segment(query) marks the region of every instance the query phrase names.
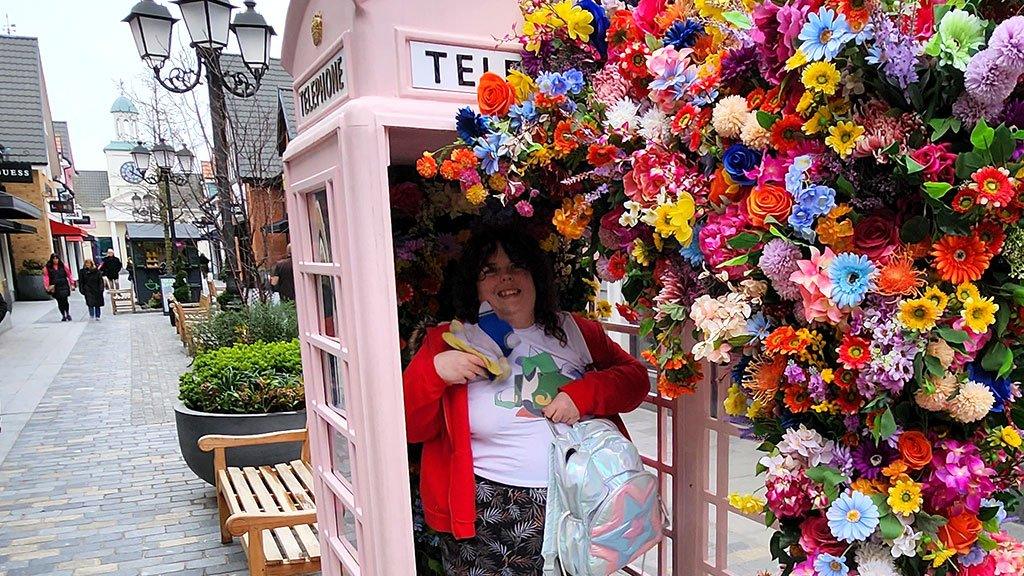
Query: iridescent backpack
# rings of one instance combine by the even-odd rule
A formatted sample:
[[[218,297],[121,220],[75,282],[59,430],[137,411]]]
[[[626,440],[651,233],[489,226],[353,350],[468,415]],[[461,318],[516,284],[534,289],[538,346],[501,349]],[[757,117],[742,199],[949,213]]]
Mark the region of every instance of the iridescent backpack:
[[[548,486],[543,554],[545,574],[570,574],[574,576],[607,576],[627,566],[661,541],[667,518],[659,493],[657,477],[644,467],[638,450],[609,419],[593,419],[576,423],[566,434],[555,433],[551,454],[551,469]]]

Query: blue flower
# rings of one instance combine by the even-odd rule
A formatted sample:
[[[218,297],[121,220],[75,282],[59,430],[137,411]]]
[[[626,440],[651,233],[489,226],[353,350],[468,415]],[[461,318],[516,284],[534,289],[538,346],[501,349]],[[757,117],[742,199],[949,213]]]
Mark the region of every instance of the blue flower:
[[[736,184],[743,185],[752,185],[757,181],[747,176],[746,172],[753,169],[759,165],[761,161],[761,153],[746,146],[740,143],[733,143],[726,151],[723,156],[723,164],[726,172]]]
[[[570,69],[561,75],[567,85],[567,92],[573,94],[579,94],[585,85],[584,76],[582,72],[576,69]]]
[[[985,560],[987,553],[980,547],[976,545],[972,547],[970,551],[967,554],[960,556],[959,561],[960,565],[964,567],[971,567],[980,565]]]
[[[693,47],[697,40],[697,36],[704,33],[704,26],[701,22],[692,19],[688,19],[684,21],[676,21],[665,33],[663,40],[664,45],[672,45],[677,50]]]
[[[840,540],[848,542],[863,541],[869,538],[878,526],[880,521],[880,514],[878,508],[869,497],[858,491],[854,491],[850,494],[841,494],[831,505],[826,514],[830,530],[833,536]]]
[[[827,186],[821,185],[813,185],[798,192],[794,198],[799,205],[813,212],[816,216],[826,214],[832,210],[836,205],[835,198],[835,190]]]
[[[464,107],[458,111],[456,119],[456,129],[459,136],[467,145],[474,145],[477,139],[485,135],[488,131],[486,121],[483,117],[477,114],[470,107]]]
[[[854,38],[844,14],[837,15],[833,10],[823,6],[817,13],[811,13],[807,21],[802,28],[798,38],[803,41],[800,48],[809,60],[834,59],[845,44]]]
[[[520,128],[523,124],[531,121],[535,119],[537,115],[536,107],[532,100],[527,100],[522,103],[513,105],[509,109],[508,115],[510,119],[512,127],[516,129]]]
[[[828,270],[828,274],[833,284],[830,297],[839,307],[850,307],[858,305],[864,298],[872,283],[873,277],[877,269],[867,256],[850,253],[842,253],[833,260]]]
[[[699,235],[704,224],[698,224],[693,227],[692,237],[690,243],[680,249],[679,253],[693,266],[698,267],[705,261],[699,245]]]
[[[594,32],[590,36],[589,42],[600,54],[603,59],[607,57],[607,31],[610,26],[610,20],[603,6],[593,0],[577,0],[577,5],[592,14],[594,18],[590,25],[594,28]]]
[[[685,91],[696,79],[696,68],[689,66],[682,60],[678,60],[671,66],[666,68],[661,75],[650,82],[649,87],[654,90],[671,91],[677,100],[683,96]]]
[[[991,498],[983,498],[980,505],[984,508],[997,508],[998,510],[996,513],[995,518],[1000,526],[1004,522],[1005,522],[1008,516],[1005,506],[1001,501]]]
[[[787,170],[785,178],[786,189],[795,197],[799,191],[803,188],[804,182],[804,177],[808,170],[812,167],[813,163],[811,155],[806,155],[797,156]]]
[[[844,557],[834,556],[827,553],[823,553],[818,555],[814,562],[814,570],[818,576],[846,576],[849,572],[849,568]]]
[[[481,161],[481,165],[487,174],[493,174],[497,172],[499,168],[499,159],[505,152],[507,138],[505,134],[495,133],[483,138],[478,139],[473,150],[475,154]]]
[[[968,365],[968,379],[985,385],[990,389],[995,398],[995,402],[991,410],[994,413],[1003,413],[1005,404],[1011,399],[1012,389],[1012,382],[1006,378],[999,378],[995,375],[983,369],[976,363],[972,363]]]
[[[807,206],[800,204],[796,204],[793,208],[788,220],[790,226],[804,237],[807,238],[812,232],[811,228],[814,224],[816,218],[818,214]]]
[[[753,335],[757,339],[763,340],[767,338],[771,331],[769,322],[762,312],[758,312],[747,321],[746,329],[748,333]]]
[[[544,72],[537,77],[536,83],[539,91],[550,96],[557,96],[564,95],[568,92],[570,85],[566,78],[561,73],[553,72]]]

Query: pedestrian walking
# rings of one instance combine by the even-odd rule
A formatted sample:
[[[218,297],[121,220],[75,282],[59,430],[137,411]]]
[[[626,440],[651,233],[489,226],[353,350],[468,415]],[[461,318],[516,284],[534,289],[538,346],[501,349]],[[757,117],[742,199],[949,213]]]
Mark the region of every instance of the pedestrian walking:
[[[79,272],[79,278],[78,283],[80,292],[84,295],[89,312],[90,317],[96,321],[100,321],[101,311],[104,304],[104,280],[107,279],[96,266],[93,260],[87,259],[84,264],[84,266]]]
[[[44,289],[57,300],[59,312],[62,316],[62,321],[71,321],[68,298],[76,285],[70,269],[62,260],[59,255],[53,253],[43,270]]]
[[[295,292],[290,244],[288,244],[286,257],[278,261],[273,267],[270,277],[271,286],[277,291],[280,297],[281,301],[295,301]]]
[[[119,288],[119,275],[123,267],[121,260],[116,257],[113,249],[108,249],[99,267],[105,284],[107,289],[113,290]]]

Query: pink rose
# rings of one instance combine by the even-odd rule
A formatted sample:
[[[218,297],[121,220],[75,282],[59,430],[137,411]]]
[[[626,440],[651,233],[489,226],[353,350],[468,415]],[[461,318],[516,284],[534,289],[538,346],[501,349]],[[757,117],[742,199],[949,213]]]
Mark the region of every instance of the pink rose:
[[[822,516],[814,516],[804,521],[800,526],[801,534],[798,545],[809,555],[814,555],[825,553],[836,555],[840,555],[846,550],[846,545],[838,541],[832,533],[828,523],[828,519]]]
[[[870,215],[857,222],[854,227],[854,244],[856,251],[874,260],[890,254],[900,246],[899,231],[895,215],[886,211]]]
[[[955,183],[955,163],[957,155],[951,152],[947,143],[928,144],[910,153],[912,159],[924,167],[923,172],[926,178],[931,181]]]
[[[633,12],[634,21],[639,28],[645,32],[656,36],[660,34],[655,19],[665,8],[666,4],[666,0],[641,0]]]

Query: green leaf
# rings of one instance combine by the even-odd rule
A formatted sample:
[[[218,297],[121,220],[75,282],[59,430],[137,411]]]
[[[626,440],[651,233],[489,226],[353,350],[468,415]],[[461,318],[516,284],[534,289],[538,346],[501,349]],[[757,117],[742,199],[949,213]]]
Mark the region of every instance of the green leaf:
[[[952,185],[945,182],[933,182],[929,181],[924,183],[924,188],[926,192],[931,198],[940,199],[945,196],[948,191],[952,189]]]
[[[990,507],[982,506],[979,511],[978,518],[983,522],[987,521],[996,517],[1000,509],[999,507]]]
[[[887,540],[894,540],[900,536],[903,532],[903,526],[893,513],[880,518],[879,527],[883,538]]]
[[[894,416],[893,415],[891,409],[887,408],[880,418],[876,418],[872,429],[872,433],[877,445],[881,439],[886,440],[894,434],[897,428]]]
[[[649,335],[653,328],[655,323],[654,317],[647,317],[642,320],[639,326],[638,333],[639,337],[643,338]]]
[[[1011,351],[1001,342],[995,342],[989,349],[982,359],[982,367],[991,372],[995,372],[1000,376],[1007,375],[1012,368],[1013,362],[1013,356]]]
[[[943,136],[950,128],[950,118],[934,118],[928,122],[933,130],[930,139],[934,142]]]
[[[906,221],[900,229],[900,237],[903,242],[907,244],[915,244],[925,239],[929,231],[929,221],[923,216],[918,215]]]
[[[648,33],[645,37],[645,41],[647,46],[652,52],[662,47],[662,43],[661,39],[657,37],[652,34]]]
[[[998,544],[993,540],[984,532],[978,534],[977,542],[980,547],[987,552],[994,550],[998,547]],[[994,528],[996,529],[990,530],[993,532],[998,532],[998,527]]]
[[[745,13],[738,11],[729,11],[721,13],[723,18],[734,26],[742,30],[746,30],[752,28],[752,21]]]
[[[765,514],[765,526],[770,528],[776,521],[776,517],[774,513],[769,509]]]
[[[940,378],[945,375],[945,370],[942,365],[940,360],[937,357],[925,354],[924,359],[925,366],[929,374]]]
[[[1020,140],[1024,140],[1024,129],[1018,129],[1012,132],[1012,136],[1016,139]]]
[[[837,469],[833,467],[825,465],[819,465],[806,470],[806,476],[813,481],[823,485],[831,484],[836,485],[848,481],[848,477],[844,475]]]
[[[965,331],[946,327],[940,327],[936,330],[942,338],[948,342],[957,343],[963,343],[967,341],[969,337]]]
[[[891,509],[887,502],[887,495],[882,493],[873,494],[869,497],[879,510],[879,515],[882,516],[891,514]]]
[[[957,176],[962,179],[968,179],[975,171],[988,164],[987,152],[985,155],[975,151],[970,151],[959,154],[955,163]]]
[[[995,331],[997,337],[1001,337],[1005,334],[1010,318],[1010,308],[1005,303],[998,308],[996,315],[996,326]]]
[[[936,534],[939,528],[945,525],[947,522],[946,518],[938,515],[931,515],[922,511],[915,514],[914,526],[916,530],[929,534]]]
[[[923,170],[924,166],[916,161],[908,155],[904,157],[904,161],[907,169],[907,174],[914,174]]]
[[[1010,131],[1005,125],[1002,124],[995,129],[992,142],[989,149],[994,163],[998,164],[1002,164],[1010,159],[1015,148],[1015,144],[1014,139]]]
[[[767,130],[771,129],[771,128],[778,119],[778,117],[772,114],[765,112],[759,109],[756,113],[756,118],[758,123],[763,129]]]
[[[727,245],[732,248],[739,250],[747,250],[757,245],[761,240],[761,235],[749,232],[743,232],[727,240]]]
[[[718,269],[745,264],[749,261],[749,254],[744,254],[723,262],[717,266]]]
[[[734,337],[727,340],[728,343],[734,348],[742,347],[749,343],[753,339],[753,335],[748,334]]]
[[[837,190],[849,196],[853,196],[855,192],[854,188],[851,182],[844,177],[841,176],[836,179],[835,185]]]
[[[970,140],[976,150],[989,150],[994,140],[994,129],[987,125],[984,119],[980,119],[971,133]]]

